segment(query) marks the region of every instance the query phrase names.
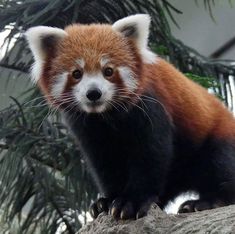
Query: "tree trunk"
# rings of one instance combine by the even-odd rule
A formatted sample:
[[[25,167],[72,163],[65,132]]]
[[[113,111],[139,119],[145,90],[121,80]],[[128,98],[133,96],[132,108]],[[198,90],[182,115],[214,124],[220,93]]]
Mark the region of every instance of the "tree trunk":
[[[168,215],[155,205],[153,205],[149,212],[147,216],[138,220],[122,221],[115,221],[110,215],[102,214],[94,221],[84,226],[78,233],[81,234],[142,234],[148,233],[161,234],[183,234],[187,233],[210,234],[235,234],[235,205],[199,212],[187,214],[173,215]]]

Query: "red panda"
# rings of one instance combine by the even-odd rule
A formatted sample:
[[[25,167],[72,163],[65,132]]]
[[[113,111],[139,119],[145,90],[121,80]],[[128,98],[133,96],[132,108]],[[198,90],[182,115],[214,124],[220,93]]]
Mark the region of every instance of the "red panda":
[[[174,67],[150,51],[148,43],[150,16],[143,14],[137,14],[119,20],[112,25],[104,24],[79,25],[75,24],[62,29],[40,26],[31,28],[25,33],[35,60],[32,70],[32,80],[38,85],[45,97],[51,105],[59,109],[66,120],[69,127],[75,136],[85,159],[87,167],[103,197],[91,206],[91,213],[95,219],[102,211],[108,212],[117,219],[140,218],[146,214],[152,202],[157,203],[162,209],[171,200],[181,193],[188,191],[196,191],[199,195],[199,199],[185,202],[179,209],[179,213],[197,211],[235,203],[235,121],[233,116],[216,97],[210,94],[203,88],[187,78]]]

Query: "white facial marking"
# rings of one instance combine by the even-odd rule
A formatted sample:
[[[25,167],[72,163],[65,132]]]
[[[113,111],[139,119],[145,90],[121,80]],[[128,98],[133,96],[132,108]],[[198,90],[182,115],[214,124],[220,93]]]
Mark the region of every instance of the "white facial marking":
[[[52,97],[59,98],[64,90],[67,80],[68,72],[64,72],[64,73],[59,75],[55,78],[55,82],[52,86],[51,94],[54,96]]]
[[[77,59],[76,62],[81,68],[84,68],[85,64],[85,62],[83,58],[79,58],[81,59]]]
[[[135,14],[137,15],[132,15],[119,20],[115,22],[112,26],[113,30],[114,30],[121,33],[126,37],[130,37],[135,40],[137,46],[139,50],[142,57],[144,63],[148,64],[152,64],[156,62],[157,62],[157,57],[154,53],[149,50],[148,46],[149,28],[151,19],[149,15],[147,14]],[[129,28],[131,33],[127,33]]]
[[[44,26],[38,26],[30,28],[26,31],[25,36],[29,44],[29,46],[33,54],[35,62],[33,65],[32,70],[32,81],[35,83],[40,79],[43,66],[46,56],[46,55],[51,52],[46,50],[48,50],[48,48],[43,46],[43,39],[49,36],[52,36],[56,38],[61,39],[68,35],[67,34],[64,30],[57,28],[50,27]]]
[[[110,59],[108,57],[104,56],[105,57],[102,57],[100,62],[101,66],[102,67],[103,67],[110,62]]]
[[[104,78],[101,72],[97,72],[99,73],[90,74],[84,73],[82,80],[76,85],[74,86],[73,90],[73,94],[75,97],[79,105],[82,110],[88,113],[98,113],[102,112],[106,110],[108,105],[109,105],[108,102],[111,101],[114,94],[114,84],[113,84]],[[88,99],[86,95],[88,90],[93,89],[91,88],[96,88],[100,90],[102,93],[102,95],[95,105],[91,105],[94,104],[94,103]]]
[[[122,66],[124,67],[119,67],[118,69],[120,76],[128,90],[130,91],[134,91],[137,87],[138,83],[137,80],[136,80],[133,72],[130,68],[126,67]]]

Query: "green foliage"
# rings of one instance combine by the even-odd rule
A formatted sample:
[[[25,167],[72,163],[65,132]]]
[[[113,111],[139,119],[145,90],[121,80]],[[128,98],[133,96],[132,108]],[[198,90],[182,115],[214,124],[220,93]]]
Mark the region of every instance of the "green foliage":
[[[14,104],[0,112],[0,206],[4,212],[3,219],[5,229],[13,233],[35,233],[35,229],[41,233],[54,233],[61,224],[65,225],[66,233],[75,233],[82,224],[78,216],[86,212],[91,201],[97,197],[97,191],[87,175],[79,150],[58,116],[56,110],[50,110],[38,91],[33,88],[20,99],[25,101],[19,103],[16,99],[12,98]],[[65,25],[76,22],[84,23],[99,22],[111,22],[128,15],[138,13],[149,13],[152,18],[152,25],[150,39],[153,50],[169,60],[185,73],[194,73],[189,76],[206,87],[214,86],[214,82],[210,81],[202,77],[215,77],[217,82],[222,73],[224,86],[228,84],[226,77],[231,74],[235,75],[235,68],[225,61],[209,61],[190,48],[174,38],[171,34],[167,19],[167,15],[177,24],[173,15],[181,12],[173,6],[169,0],[98,0],[45,0],[41,1],[35,0],[0,0],[0,31],[10,28],[10,33],[6,40],[6,44],[16,39],[14,46],[8,50],[6,55],[0,63],[0,76],[11,80],[26,77],[33,59],[22,34],[27,28],[37,25],[43,25],[54,26],[63,28]],[[17,225],[17,232],[13,231],[13,220]],[[216,91],[222,95],[221,88],[216,86]],[[211,0],[206,1],[211,7]]]
[[[185,75],[190,79],[198,83],[202,86],[208,89],[214,87],[219,87],[215,79],[211,77],[203,77],[190,73],[186,73]]]
[[[0,112],[0,140],[1,138],[0,151],[1,156],[0,165],[0,180],[4,188],[0,192],[0,201],[4,203],[4,216],[6,223],[15,218],[21,224],[18,228],[19,233],[34,233],[36,228],[40,227],[46,233],[54,233],[61,223],[65,223],[70,233],[74,233],[82,225],[77,215],[88,209],[91,199],[96,197],[96,192],[86,175],[84,164],[81,160],[79,150],[62,124],[58,116],[53,111],[48,109],[47,105],[42,97],[38,97],[38,93],[33,92],[24,104],[20,104],[14,99],[15,105],[8,108]],[[27,219],[22,217],[27,215]],[[6,227],[11,229],[11,226]],[[26,206],[28,209],[24,210]]]
[[[165,56],[169,55],[169,51],[167,47],[163,45],[159,45],[159,46],[153,44],[151,45],[150,46],[152,50],[153,51],[157,54],[161,56]]]
[[[221,96],[218,92],[218,88],[219,89],[221,88],[218,82],[218,81],[215,80],[215,78],[209,77],[203,77],[190,73],[186,73],[185,75],[190,79],[199,84],[210,91],[222,101],[225,101],[225,98]]]

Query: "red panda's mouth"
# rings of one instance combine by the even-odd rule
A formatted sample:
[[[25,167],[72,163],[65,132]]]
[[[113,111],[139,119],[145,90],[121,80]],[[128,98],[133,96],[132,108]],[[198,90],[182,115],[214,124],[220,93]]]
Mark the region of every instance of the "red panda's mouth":
[[[86,102],[85,105],[82,106],[82,108],[85,112],[90,113],[99,113],[104,112],[107,108],[107,106],[105,102],[101,101],[96,101],[94,102]]]
[[[104,102],[100,101],[96,101],[94,102],[87,102],[86,105],[90,107],[96,107],[100,106],[104,104]]]

